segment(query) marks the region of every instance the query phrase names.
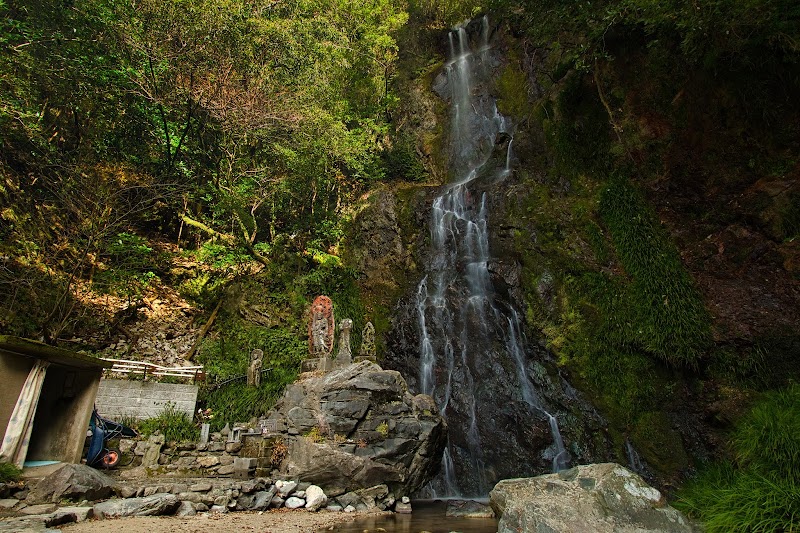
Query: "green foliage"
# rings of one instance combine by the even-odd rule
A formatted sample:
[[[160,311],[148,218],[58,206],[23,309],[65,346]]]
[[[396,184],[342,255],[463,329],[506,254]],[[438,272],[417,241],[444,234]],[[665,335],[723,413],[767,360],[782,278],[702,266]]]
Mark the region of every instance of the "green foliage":
[[[342,235],[341,219],[349,204],[386,173],[382,155],[389,117],[398,100],[391,92],[398,50],[394,36],[409,18],[401,5],[385,0],[351,3],[326,0],[274,2],[267,0],[138,1],[78,0],[69,3],[5,0],[0,5],[0,193],[2,254],[25,259],[24,264],[0,271],[1,284],[21,288],[0,296],[9,329],[55,340],[82,310],[73,295],[78,282],[91,280],[96,290],[138,299],[162,273],[158,268],[162,261],[141,236],[155,233],[199,247],[198,258],[214,268],[234,270],[255,258],[263,266],[285,254],[323,253],[333,257]],[[195,298],[207,299],[210,284],[198,279],[183,288]],[[209,234],[217,244],[201,245]]]
[[[800,385],[794,385],[784,390],[767,392],[738,424],[733,436],[732,445],[735,450],[737,465],[761,472],[765,475],[780,477],[800,482]]]
[[[199,430],[195,425],[191,417],[184,412],[177,410],[174,403],[168,403],[163,410],[158,416],[139,422],[138,429],[142,435],[146,437],[158,431],[164,436],[166,441],[191,441],[196,440],[199,436]]]
[[[95,287],[99,292],[111,293],[133,298],[140,296],[145,290],[157,277],[154,271],[159,267],[159,255],[149,246],[145,238],[126,232],[121,232],[109,239],[100,253],[106,267],[98,270],[92,280]]]
[[[538,0],[523,2],[512,0],[495,0],[489,4],[493,9],[512,17],[536,44],[551,46],[553,36],[559,35],[564,56],[572,58],[579,67],[591,67],[594,57],[604,57],[608,52],[608,41],[620,34],[643,34],[652,42],[674,43],[690,63],[709,65],[726,61],[735,61],[744,64],[757,60],[764,51],[777,58],[797,53],[800,49],[797,38],[800,31],[800,8],[790,0],[711,0],[700,5],[681,1],[655,2],[647,0],[605,0],[598,2],[572,2],[568,0]]]
[[[247,387],[246,383],[238,382],[227,385],[213,391],[205,390],[201,391],[200,399],[207,408],[211,408],[215,415],[209,422],[214,431],[218,431],[228,422],[248,422],[251,418],[265,415],[274,405],[282,393],[285,386],[293,382],[298,372],[288,369],[278,369],[263,376],[261,387]]]
[[[756,345],[749,349],[745,349],[729,346],[718,346],[712,351],[709,362],[709,367],[714,375],[722,378],[729,382],[743,386],[761,389],[770,383],[769,377],[773,370],[767,364],[767,356],[766,351],[762,346]]]
[[[794,385],[785,390],[766,393],[737,425],[731,443],[736,461],[708,465],[692,480],[682,488],[675,506],[693,516],[701,519],[708,532],[795,531],[800,530],[800,442],[800,386]]]
[[[205,371],[217,380],[221,380],[246,374],[252,350],[258,348],[264,351],[263,367],[296,371],[307,349],[300,332],[279,328],[267,328],[248,323],[234,318],[228,317],[220,319],[218,336],[203,343],[198,359],[205,367]]]
[[[226,282],[226,278],[209,272],[203,272],[193,277],[183,281],[178,285],[178,290],[183,297],[193,301],[205,307],[213,307],[215,301],[219,296],[219,292]]]
[[[324,442],[326,437],[323,433],[320,428],[315,426],[310,429],[304,436],[310,440],[315,443],[320,443]]]
[[[674,506],[693,517],[701,519],[704,527],[708,533],[797,531],[800,526],[800,487],[795,479],[773,479],[757,471],[739,471],[729,464],[708,466],[703,472],[683,487]]]
[[[219,242],[211,241],[206,241],[194,253],[197,260],[208,264],[215,268],[220,269],[248,262],[252,259],[247,252],[241,248],[228,246]]]
[[[13,464],[4,462],[0,462],[0,483],[4,483],[17,481],[22,474],[22,470],[17,467]]]
[[[375,430],[378,433],[384,438],[388,438],[387,437],[389,433],[389,428],[388,423],[384,421],[377,426]]]
[[[587,87],[584,77],[572,74],[565,79],[558,93],[554,107],[544,112],[543,128],[546,142],[553,151],[562,170],[572,175],[582,171],[605,171],[609,160],[609,151],[611,147],[608,117],[594,89]]]
[[[407,181],[424,181],[427,177],[427,172],[416,150],[416,143],[412,135],[401,131],[397,133],[389,148],[384,150],[383,155],[387,176],[392,179]]]
[[[207,384],[200,392],[199,401],[216,414],[211,423],[213,428],[219,429],[227,422],[248,421],[252,418],[265,414],[278,398],[286,385],[294,381],[299,371],[300,362],[307,352],[307,346],[303,339],[303,332],[279,328],[266,328],[229,317],[223,317],[217,337],[203,344],[198,358],[205,366],[205,370],[211,377]],[[260,388],[248,387],[245,382],[239,381],[215,388],[214,383],[246,374],[252,350],[258,348],[264,351],[263,370],[272,369],[263,375]]]
[[[675,248],[637,191],[625,180],[615,179],[605,189],[601,197],[600,212],[609,229],[613,243],[625,271],[631,277],[629,300],[633,311],[630,316],[629,341],[675,365],[694,365],[710,343],[710,319],[696,290],[683,265]]]
[[[481,12],[481,4],[473,0],[411,0],[409,3],[409,10],[412,15],[426,21],[436,28],[449,28],[462,21],[471,18]]]
[[[520,119],[526,118],[530,115],[532,110],[528,97],[528,81],[524,72],[511,62],[499,74],[496,83],[496,87],[499,94],[497,102],[498,109],[503,115],[510,116]]]

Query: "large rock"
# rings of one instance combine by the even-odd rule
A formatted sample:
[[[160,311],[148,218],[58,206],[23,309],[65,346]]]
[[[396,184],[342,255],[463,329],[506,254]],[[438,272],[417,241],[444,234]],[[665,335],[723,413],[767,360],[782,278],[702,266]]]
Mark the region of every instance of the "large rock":
[[[693,524],[681,513],[668,505],[660,492],[646,484],[638,475],[617,464],[605,463],[579,466],[559,473],[528,478],[501,480],[490,493],[491,505],[500,518],[498,533],[509,533],[523,531],[546,531],[552,533],[569,533],[577,531],[590,531],[598,533],[638,533],[653,532],[676,533],[696,531]]]
[[[288,477],[318,484],[327,494],[339,494],[384,483],[398,495],[409,494],[425,484],[439,468],[445,443],[446,426],[431,398],[423,395],[414,396],[408,392],[406,383],[399,372],[386,370],[369,361],[362,361],[320,376],[306,378],[289,387],[270,418],[280,420],[280,427],[287,428],[284,437],[289,445],[289,453],[281,469]],[[325,436],[323,441],[302,437],[310,433]]]
[[[316,511],[327,504],[328,499],[323,490],[319,487],[315,485],[311,485],[306,490],[306,503],[305,507],[311,511]]]
[[[145,497],[110,500],[97,504],[93,507],[94,515],[99,518],[134,516],[147,516],[168,515],[172,514],[180,507],[181,503],[176,495],[164,493],[160,493]]]
[[[268,509],[272,500],[276,494],[276,490],[274,486],[267,490],[263,491],[259,491],[254,494],[254,498],[252,503],[250,509],[256,511],[262,511]]]
[[[28,495],[27,501],[33,503],[46,503],[51,502],[56,503],[62,500],[98,500],[110,497],[113,493],[113,486],[116,482],[108,476],[89,466],[78,464],[67,464],[41,480]]]

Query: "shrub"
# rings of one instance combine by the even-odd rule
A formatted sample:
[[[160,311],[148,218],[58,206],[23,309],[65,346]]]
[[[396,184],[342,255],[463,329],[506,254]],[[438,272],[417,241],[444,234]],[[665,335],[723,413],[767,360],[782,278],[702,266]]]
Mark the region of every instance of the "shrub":
[[[156,417],[144,420],[139,424],[139,430],[145,438],[159,430],[164,436],[166,441],[185,441],[196,440],[199,436],[199,431],[189,416],[184,412],[178,410],[174,404],[168,403],[160,414]]]
[[[739,465],[784,479],[790,479],[796,482],[800,481],[800,385],[795,385],[782,391],[772,391],[765,393],[762,398],[737,426],[732,443],[736,453],[736,459]]]
[[[760,532],[795,531],[800,530],[800,488],[796,480],[773,478],[751,470],[738,470],[729,463],[709,466],[681,490],[679,500],[675,502],[675,507],[696,518],[701,518],[708,533]]]
[[[206,406],[216,413],[215,418],[209,421],[212,430],[217,431],[223,427],[226,422],[242,422],[264,415],[276,402],[287,383],[291,383],[296,376],[296,372],[274,372],[265,376],[260,387],[256,388],[248,386],[243,382],[233,383],[212,391],[207,391],[202,394]]]
[[[8,482],[17,481],[23,471],[11,463],[0,462],[0,483],[4,483]]]
[[[675,506],[693,516],[701,519],[709,532],[781,531],[800,531],[800,385],[794,385],[785,390],[767,392],[737,425],[731,440],[735,461],[709,465],[694,479],[682,488]]]

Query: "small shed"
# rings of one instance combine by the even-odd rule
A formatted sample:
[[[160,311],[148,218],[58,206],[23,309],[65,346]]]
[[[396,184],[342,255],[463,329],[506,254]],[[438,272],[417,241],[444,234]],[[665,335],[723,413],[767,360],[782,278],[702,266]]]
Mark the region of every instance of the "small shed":
[[[81,460],[86,433],[103,369],[110,367],[112,363],[76,352],[17,337],[0,335],[0,430],[4,435],[0,452],[0,460],[22,466],[25,461],[57,461],[77,463]]]

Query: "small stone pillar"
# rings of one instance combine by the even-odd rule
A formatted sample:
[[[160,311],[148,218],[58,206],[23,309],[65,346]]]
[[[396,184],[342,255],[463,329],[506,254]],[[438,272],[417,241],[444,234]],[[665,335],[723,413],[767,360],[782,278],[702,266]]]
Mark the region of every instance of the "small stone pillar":
[[[210,430],[210,423],[202,423],[201,427],[199,444],[204,446],[208,444],[209,440]]]
[[[142,466],[146,467],[149,466],[157,465],[160,455],[162,446],[165,440],[165,436],[158,434],[154,434],[149,437],[147,443],[142,461]]]
[[[352,363],[352,357],[350,343],[350,333],[353,323],[351,319],[345,319],[340,322],[339,329],[339,344],[338,351],[335,363],[337,367],[348,365]]]
[[[359,356],[364,357],[375,357],[376,353],[375,342],[375,330],[374,326],[371,322],[367,322],[362,331],[362,341],[359,353]]]
[[[263,351],[259,349],[254,349],[251,354],[250,363],[247,373],[247,382],[248,386],[259,387],[261,379],[261,371],[263,364]]]

